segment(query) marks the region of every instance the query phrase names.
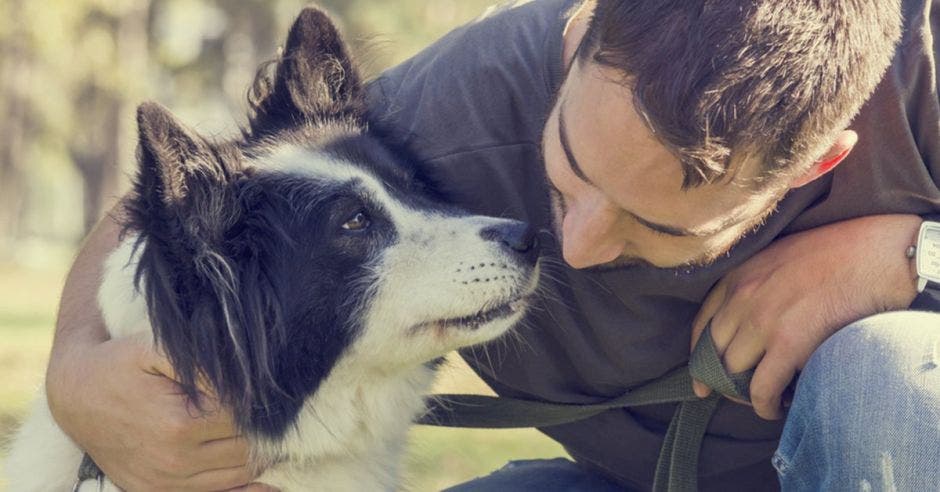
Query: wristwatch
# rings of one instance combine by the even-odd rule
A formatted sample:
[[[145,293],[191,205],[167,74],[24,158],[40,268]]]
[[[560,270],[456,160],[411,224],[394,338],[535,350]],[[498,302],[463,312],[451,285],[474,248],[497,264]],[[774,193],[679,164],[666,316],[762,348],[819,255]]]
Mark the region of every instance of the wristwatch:
[[[940,311],[940,215],[932,215],[926,217],[919,230],[916,246],[913,247],[913,256],[916,266],[918,295],[909,308],[919,310]]]

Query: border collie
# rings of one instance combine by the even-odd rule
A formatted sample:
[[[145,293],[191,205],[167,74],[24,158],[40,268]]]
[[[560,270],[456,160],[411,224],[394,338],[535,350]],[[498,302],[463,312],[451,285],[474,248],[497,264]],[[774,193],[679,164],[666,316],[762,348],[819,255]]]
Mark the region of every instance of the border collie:
[[[398,486],[398,467],[410,422],[422,412],[436,361],[450,350],[498,338],[523,316],[538,280],[538,254],[530,228],[517,221],[470,215],[442,204],[398,156],[365,129],[363,89],[342,41],[326,14],[307,7],[293,24],[283,53],[270,76],[261,71],[253,88],[248,127],[237,141],[215,143],[194,133],[158,104],[146,103],[138,108],[139,169],[133,194],[126,203],[125,235],[107,261],[98,300],[111,337],[144,335],[169,357],[189,398],[199,402],[197,384],[207,384],[233,411],[238,427],[250,439],[253,464],[265,469],[259,481],[284,490],[392,490]],[[12,492],[71,490],[83,454],[54,423],[43,396],[15,440],[5,468]]]

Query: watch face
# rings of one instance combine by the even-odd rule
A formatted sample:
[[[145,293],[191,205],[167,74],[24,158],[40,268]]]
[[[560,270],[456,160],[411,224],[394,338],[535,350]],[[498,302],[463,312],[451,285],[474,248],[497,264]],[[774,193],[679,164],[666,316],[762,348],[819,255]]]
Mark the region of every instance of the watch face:
[[[916,264],[918,275],[922,278],[935,282],[940,282],[940,222],[935,222],[925,221],[922,225],[919,232],[916,252],[917,256]]]

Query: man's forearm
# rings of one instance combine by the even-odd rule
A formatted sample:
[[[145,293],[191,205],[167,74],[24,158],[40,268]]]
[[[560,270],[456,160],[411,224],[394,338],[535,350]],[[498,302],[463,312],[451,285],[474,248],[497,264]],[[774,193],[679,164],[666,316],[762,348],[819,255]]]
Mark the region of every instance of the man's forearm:
[[[101,342],[107,338],[101,314],[97,304],[97,294],[106,255],[117,246],[120,227],[112,216],[114,210],[97,224],[86,239],[70,270],[64,286],[57,319],[54,345],[58,346],[67,341],[86,342]]]
[[[81,353],[84,348],[101,343],[108,338],[103,318],[98,306],[97,297],[105,256],[117,246],[121,227],[112,216],[119,209],[116,207],[98,223],[86,239],[67,277],[60,302],[55,335],[47,373],[47,390],[53,410],[56,406],[57,385],[61,376],[70,371],[70,362],[71,356]]]

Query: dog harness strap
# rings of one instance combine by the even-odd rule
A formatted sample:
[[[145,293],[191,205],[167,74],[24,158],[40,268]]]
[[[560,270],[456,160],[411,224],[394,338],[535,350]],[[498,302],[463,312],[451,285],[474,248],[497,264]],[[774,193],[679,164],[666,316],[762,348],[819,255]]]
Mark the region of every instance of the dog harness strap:
[[[660,378],[640,386],[619,397],[593,404],[567,404],[512,398],[465,394],[435,394],[428,400],[428,411],[417,420],[419,424],[451,427],[496,428],[547,427],[582,420],[612,409],[664,403],[680,403],[670,423],[658,460],[653,490],[673,492],[697,491],[697,472],[699,451],[707,427],[722,395],[742,400],[749,400],[748,389],[753,370],[729,375],[724,368],[710,332],[710,323],[704,330],[691,356],[689,366],[678,368]],[[714,392],[709,398],[699,399],[692,390],[692,377],[712,387]]]

